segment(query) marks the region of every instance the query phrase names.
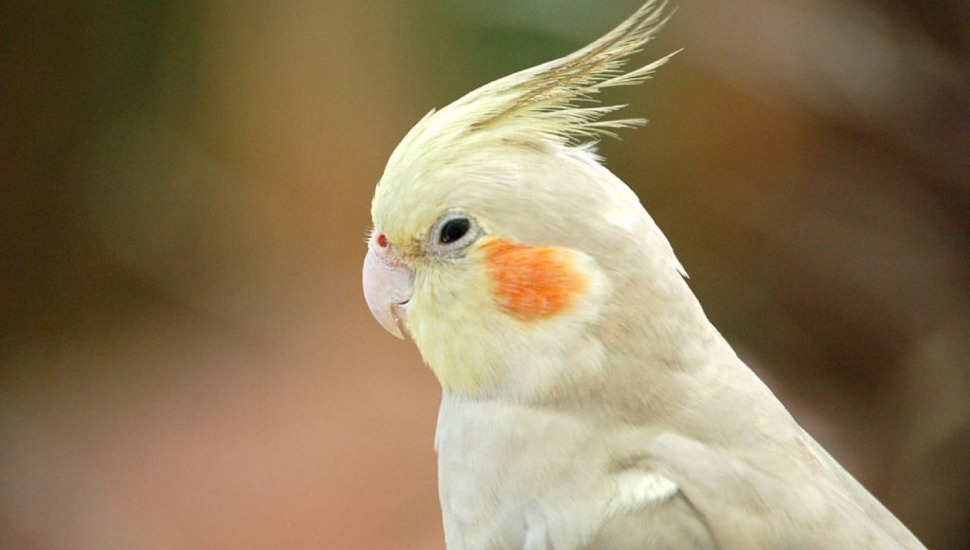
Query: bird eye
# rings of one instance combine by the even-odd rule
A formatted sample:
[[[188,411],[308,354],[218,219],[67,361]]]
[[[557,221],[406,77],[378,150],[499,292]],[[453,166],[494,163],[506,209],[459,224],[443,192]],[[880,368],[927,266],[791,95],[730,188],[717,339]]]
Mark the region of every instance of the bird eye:
[[[428,245],[431,252],[440,258],[452,258],[464,256],[465,250],[485,232],[476,219],[462,212],[451,211],[438,219],[428,232]]]
[[[470,222],[467,218],[461,217],[448,220],[444,223],[440,229],[439,240],[442,244],[448,244],[459,240],[467,234],[471,226]]]

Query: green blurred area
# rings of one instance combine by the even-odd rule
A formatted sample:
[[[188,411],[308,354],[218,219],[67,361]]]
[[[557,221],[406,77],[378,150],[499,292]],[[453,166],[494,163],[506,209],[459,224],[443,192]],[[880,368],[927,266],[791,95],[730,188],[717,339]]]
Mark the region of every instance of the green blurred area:
[[[567,53],[596,38],[636,9],[638,1],[290,1],[279,3],[205,1],[187,2],[80,1],[5,5],[0,36],[0,405],[0,547],[33,549],[140,548],[442,548],[432,441],[439,390],[410,344],[394,341],[371,319],[358,288],[370,196],[394,145],[418,118],[484,82]],[[670,238],[712,320],[821,441],[933,548],[970,547],[970,183],[970,10],[964,1],[685,1],[639,63],[685,48],[646,85],[614,91],[607,100],[631,104],[623,114],[650,118],[646,128],[600,145],[609,167],[633,187]]]

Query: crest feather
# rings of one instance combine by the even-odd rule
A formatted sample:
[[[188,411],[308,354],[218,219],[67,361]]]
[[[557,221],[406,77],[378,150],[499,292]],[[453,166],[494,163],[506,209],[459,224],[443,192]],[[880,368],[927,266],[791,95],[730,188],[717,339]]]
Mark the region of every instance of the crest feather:
[[[625,21],[601,38],[573,54],[508,76],[478,88],[434,114],[430,114],[414,129],[446,134],[450,137],[464,139],[483,134],[509,142],[530,143],[544,139],[562,143],[583,141],[604,135],[615,136],[613,130],[642,125],[646,120],[635,118],[604,120],[605,116],[621,109],[626,105],[578,106],[579,102],[593,102],[592,96],[605,88],[638,84],[649,77],[653,71],[668,61],[675,52],[647,65],[628,72],[622,71],[630,56],[642,50],[644,44],[654,37],[670,16],[662,16],[666,3],[650,0]]]
[[[454,168],[477,162],[481,153],[498,147],[517,146],[535,147],[545,144],[572,146],[592,142],[604,135],[615,137],[614,130],[642,125],[645,121],[637,118],[606,118],[626,105],[595,104],[594,95],[605,88],[637,84],[648,78],[653,71],[668,61],[672,54],[630,71],[623,71],[631,56],[637,53],[658,32],[669,17],[663,15],[666,0],[649,0],[630,17],[600,39],[565,57],[521,71],[482,86],[443,108],[429,112],[411,129],[392,153],[376,191],[373,210],[379,211],[384,203],[399,208],[407,196],[418,196],[417,188],[428,189],[429,174],[436,173],[446,166]],[[437,192],[452,192],[452,187],[437,188]],[[597,159],[587,147],[588,158]]]

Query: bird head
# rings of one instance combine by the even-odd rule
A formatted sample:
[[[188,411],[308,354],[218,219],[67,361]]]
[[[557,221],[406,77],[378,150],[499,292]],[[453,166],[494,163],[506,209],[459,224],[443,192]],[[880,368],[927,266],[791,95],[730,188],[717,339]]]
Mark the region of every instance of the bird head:
[[[633,192],[601,164],[591,143],[614,130],[639,124],[642,120],[604,118],[623,106],[590,104],[591,97],[604,88],[639,83],[670,57],[628,72],[622,67],[661,26],[661,10],[649,3],[606,36],[571,55],[489,83],[419,121],[393,152],[377,187],[372,206],[373,227],[364,266],[365,299],[381,326],[401,339],[406,330],[447,392],[483,394],[513,386],[537,391],[562,376],[579,377],[602,364],[607,344],[596,329],[612,322],[614,338],[649,329],[657,320],[620,313],[626,300],[646,293],[663,294],[683,283],[679,265],[666,241]],[[566,361],[584,365],[583,369],[563,368]],[[653,282],[643,285],[643,273]],[[528,359],[529,369],[518,368]]]

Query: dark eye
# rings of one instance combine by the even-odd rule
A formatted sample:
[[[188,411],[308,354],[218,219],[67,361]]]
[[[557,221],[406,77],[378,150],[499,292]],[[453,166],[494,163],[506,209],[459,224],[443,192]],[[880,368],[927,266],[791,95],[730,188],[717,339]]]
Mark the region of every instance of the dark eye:
[[[441,227],[439,239],[442,244],[446,244],[454,242],[460,239],[467,234],[470,228],[470,221],[466,218],[454,218],[449,220]]]

